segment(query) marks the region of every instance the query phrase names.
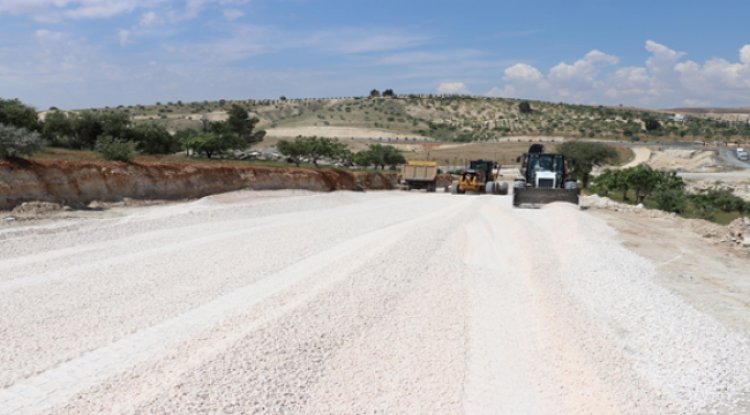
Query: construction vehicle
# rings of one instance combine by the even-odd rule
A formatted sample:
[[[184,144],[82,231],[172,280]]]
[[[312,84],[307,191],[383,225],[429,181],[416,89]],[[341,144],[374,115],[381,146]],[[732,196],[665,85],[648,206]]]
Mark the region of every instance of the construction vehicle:
[[[438,167],[436,161],[409,161],[402,167],[401,178],[403,190],[424,189],[429,192],[433,192],[436,190],[437,184]]]
[[[539,207],[545,204],[559,201],[572,203],[578,205],[580,192],[575,181],[570,177],[566,159],[562,154],[544,152],[544,146],[540,144],[532,144],[527,152],[517,160],[521,163],[520,170],[520,177],[514,181],[513,190],[513,206],[518,207]]]
[[[500,182],[500,175],[493,172],[494,162],[487,160],[473,160],[469,162],[469,167],[462,171],[459,180],[455,181],[451,184],[449,189],[452,194],[462,194],[467,192],[474,193],[480,193],[506,195],[508,194],[508,184],[504,182]]]

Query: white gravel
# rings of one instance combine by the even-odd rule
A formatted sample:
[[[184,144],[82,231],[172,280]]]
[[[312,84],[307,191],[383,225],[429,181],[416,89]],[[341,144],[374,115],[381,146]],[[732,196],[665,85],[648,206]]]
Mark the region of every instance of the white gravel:
[[[614,231],[601,220],[568,205],[551,205],[541,210],[513,210],[507,197],[390,192],[321,194],[290,192],[242,192],[217,196],[190,203],[134,209],[120,218],[48,222],[0,229],[0,413],[438,413],[739,413],[750,400],[750,348],[746,340],[655,282],[656,267],[618,244]]]

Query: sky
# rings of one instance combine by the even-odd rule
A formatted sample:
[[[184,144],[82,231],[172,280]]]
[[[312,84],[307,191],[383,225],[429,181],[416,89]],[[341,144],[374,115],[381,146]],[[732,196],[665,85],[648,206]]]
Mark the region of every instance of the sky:
[[[372,89],[392,89],[397,93],[444,93],[546,100],[555,102],[668,108],[690,106],[750,106],[750,1],[562,1],[487,1],[399,0],[0,0],[0,99],[17,98],[42,110],[54,106],[67,109],[204,100],[364,96]]]

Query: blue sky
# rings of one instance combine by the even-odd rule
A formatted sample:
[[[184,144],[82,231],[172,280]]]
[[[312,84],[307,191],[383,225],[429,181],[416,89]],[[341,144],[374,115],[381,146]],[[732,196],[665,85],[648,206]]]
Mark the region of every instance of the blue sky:
[[[16,98],[42,109],[52,106],[76,108],[198,100],[366,95],[371,88],[392,88],[398,93],[460,93],[594,104],[621,104],[658,108],[684,106],[750,106],[750,1],[681,2],[637,1],[457,1],[169,0],[0,0],[0,98]]]

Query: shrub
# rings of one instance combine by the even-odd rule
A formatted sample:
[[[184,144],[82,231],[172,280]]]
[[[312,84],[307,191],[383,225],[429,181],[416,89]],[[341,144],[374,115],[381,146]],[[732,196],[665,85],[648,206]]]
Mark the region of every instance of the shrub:
[[[684,190],[685,189],[675,188],[659,187],[653,194],[653,199],[658,209],[669,212],[681,214],[685,213],[688,205],[687,195]]]
[[[131,162],[135,156],[135,143],[115,138],[111,136],[106,135],[100,137],[96,142],[95,148],[106,160],[110,160],[126,162]]]
[[[26,156],[40,150],[44,147],[44,142],[38,133],[30,131],[24,128],[18,128],[11,126],[0,124],[0,158],[5,158]]]
[[[558,152],[564,155],[573,166],[572,176],[577,180],[579,180],[584,188],[588,186],[590,175],[594,166],[601,165],[609,161],[617,158],[617,151],[612,147],[601,143],[577,141],[575,142],[565,142],[558,147]]]
[[[33,108],[24,104],[17,99],[11,99],[7,100],[0,98],[0,123],[18,128],[23,128],[30,131],[38,131],[40,126],[36,110]]]
[[[137,145],[139,151],[149,154],[167,154],[179,151],[181,147],[180,141],[176,136],[172,136],[164,127],[156,124],[146,123],[148,124],[138,124],[128,130],[127,134]]]

